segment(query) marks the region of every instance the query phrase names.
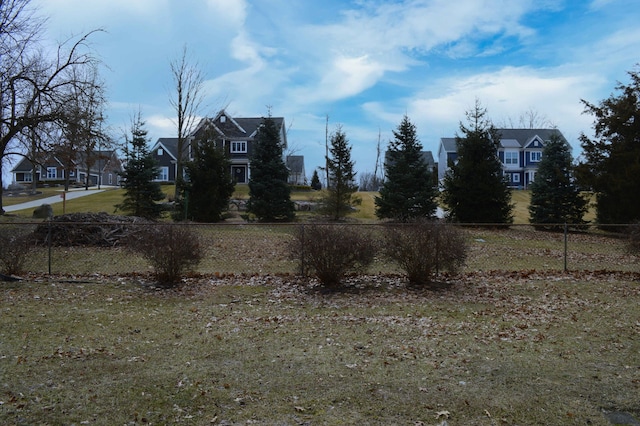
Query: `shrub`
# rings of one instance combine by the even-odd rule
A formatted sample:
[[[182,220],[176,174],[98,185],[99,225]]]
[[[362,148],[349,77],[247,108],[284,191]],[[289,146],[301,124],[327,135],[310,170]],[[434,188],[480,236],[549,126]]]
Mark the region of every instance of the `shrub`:
[[[637,222],[630,225],[628,229],[629,240],[628,244],[628,248],[631,253],[638,255],[640,255],[640,222]]]
[[[300,266],[302,273],[312,272],[324,286],[330,289],[336,289],[340,287],[342,279],[346,273],[359,271],[367,267],[373,262],[376,250],[373,238],[358,227],[351,225],[308,224],[300,226],[297,230],[292,248],[293,255],[300,260]]]
[[[18,274],[24,271],[24,266],[34,246],[34,241],[32,229],[28,226],[12,225],[0,226],[0,272],[7,275],[13,275]]]
[[[154,274],[158,285],[165,288],[176,287],[180,282],[184,273],[188,268],[198,266],[203,256],[203,252],[199,237],[195,234],[189,226],[184,224],[165,225],[157,224],[144,226],[131,236],[128,244],[129,248],[136,252],[149,261],[154,269]]]
[[[467,254],[467,246],[462,231],[450,224],[422,219],[405,224],[386,225],[384,236],[383,252],[389,258],[396,263],[404,270],[411,285],[423,285],[431,283],[434,275],[443,269],[454,273],[464,264]]]

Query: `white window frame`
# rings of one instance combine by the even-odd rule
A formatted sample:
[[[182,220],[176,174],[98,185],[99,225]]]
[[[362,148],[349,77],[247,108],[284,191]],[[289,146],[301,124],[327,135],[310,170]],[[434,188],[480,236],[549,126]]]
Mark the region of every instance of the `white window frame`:
[[[47,167],[47,179],[57,179],[57,168],[55,167]]]
[[[512,183],[520,183],[520,174],[518,173],[512,173],[511,175],[511,179]]]
[[[163,156],[164,153],[162,148],[158,148],[157,153],[158,156]]]
[[[23,177],[23,181],[26,182],[32,182],[33,180],[32,176],[32,172],[25,172]]]
[[[505,166],[510,167],[519,167],[519,152],[517,151],[504,151],[504,162]],[[514,159],[515,157],[515,162],[513,161]]]
[[[159,171],[157,180],[160,181],[168,181],[169,179],[169,167],[167,166],[161,166],[160,168],[159,166]]]
[[[539,162],[541,161],[542,153],[541,151],[531,151],[530,154],[530,161],[533,162]]]
[[[231,141],[230,152],[231,153],[246,153],[247,151],[247,141]]]

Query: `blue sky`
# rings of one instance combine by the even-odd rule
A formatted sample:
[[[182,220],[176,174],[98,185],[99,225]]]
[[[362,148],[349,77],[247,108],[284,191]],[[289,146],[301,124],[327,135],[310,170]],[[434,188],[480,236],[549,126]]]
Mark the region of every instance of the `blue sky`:
[[[263,116],[271,105],[273,115],[286,117],[290,149],[305,156],[307,175],[324,162],[325,120],[329,115],[329,131],[341,125],[351,144],[357,172],[374,171],[378,133],[385,147],[405,113],[416,126],[424,148],[436,154],[440,137],[454,137],[465,114],[478,98],[498,126],[519,122],[520,116],[531,110],[559,128],[574,146],[574,157],[581,153],[577,139],[581,131],[592,135],[592,117],[584,114],[580,98],[596,103],[613,93],[617,81],[628,82],[626,73],[640,63],[640,10],[636,0],[352,0],[33,0],[42,15],[49,17],[47,38],[53,42],[97,28],[106,30],[91,37],[92,46],[105,64],[101,72],[107,86],[109,124],[117,136],[127,127],[134,112],[141,109],[151,140],[175,136],[174,112],[169,102],[173,86],[169,62],[178,58],[184,45],[206,77],[204,115],[213,114],[223,106],[234,116]]]

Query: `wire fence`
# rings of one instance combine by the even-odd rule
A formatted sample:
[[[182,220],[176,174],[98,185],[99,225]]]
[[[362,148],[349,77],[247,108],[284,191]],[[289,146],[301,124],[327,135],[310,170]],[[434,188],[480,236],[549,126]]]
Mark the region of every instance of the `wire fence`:
[[[485,226],[455,225],[463,231],[469,249],[466,263],[462,271],[599,271],[640,272],[640,256],[630,251],[627,225],[618,225],[609,229],[587,224],[579,233],[559,225],[560,232],[549,232],[538,230],[529,225],[499,225]],[[0,223],[0,254],[4,263],[26,250],[26,259],[21,269],[24,273],[74,275],[106,274],[110,275],[142,273],[150,271],[151,267],[143,257],[127,248],[126,241],[128,233],[140,226],[150,226],[145,223],[56,223],[45,221]],[[256,224],[252,223],[214,224],[188,224],[156,223],[155,227],[188,226],[200,240],[205,255],[194,272],[217,275],[240,274],[296,274],[300,272],[302,253],[296,251],[295,234],[302,227],[312,225],[303,223],[285,224]],[[366,274],[393,274],[401,272],[395,264],[378,254]],[[354,224],[349,225],[382,237],[384,224]],[[35,239],[29,238],[25,246],[20,246],[20,235],[36,235]],[[79,242],[79,235],[90,235],[91,242]]]

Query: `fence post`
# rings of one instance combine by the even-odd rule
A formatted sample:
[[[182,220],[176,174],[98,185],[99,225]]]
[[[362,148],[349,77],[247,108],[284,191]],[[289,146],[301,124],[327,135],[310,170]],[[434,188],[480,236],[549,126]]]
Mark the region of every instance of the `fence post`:
[[[305,235],[304,231],[305,229],[305,225],[301,224],[300,236],[301,246],[300,254],[301,258],[300,261],[301,269],[301,273],[303,277],[306,277],[305,268]]]
[[[566,221],[564,224],[564,272],[566,273],[568,269],[567,266],[567,254],[568,250],[567,249],[568,231],[568,227]]]
[[[48,274],[51,275],[52,271],[51,272],[52,256],[52,221],[50,217],[49,216],[48,223],[47,241],[48,247]]]

